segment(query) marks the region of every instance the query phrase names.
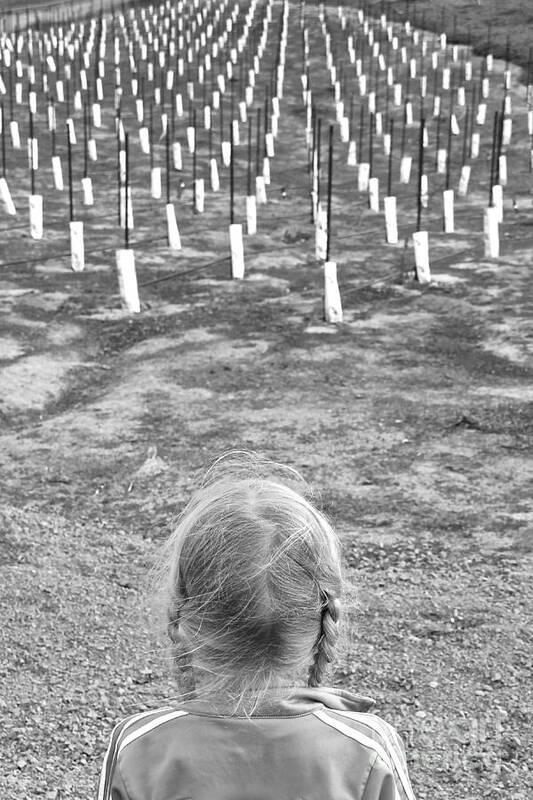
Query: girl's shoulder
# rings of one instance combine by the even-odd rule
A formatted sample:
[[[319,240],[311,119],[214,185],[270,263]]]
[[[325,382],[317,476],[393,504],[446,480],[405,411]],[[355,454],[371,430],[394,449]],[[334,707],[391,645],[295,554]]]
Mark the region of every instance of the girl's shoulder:
[[[167,722],[185,715],[185,711],[178,707],[164,706],[159,708],[136,713],[124,718],[116,724],[112,732],[108,749],[120,751],[139,738]]]
[[[380,780],[379,772],[392,777],[397,788],[399,797],[414,800],[412,789],[409,778],[403,741],[395,728],[385,720],[371,711],[375,703],[371,698],[334,688],[300,690],[295,697],[300,701],[314,701],[319,703],[321,707],[314,710],[313,715],[329,728],[335,730],[339,736],[352,740],[354,744],[362,746],[366,751],[374,754],[373,779]],[[370,789],[368,796],[372,796]]]
[[[186,714],[184,710],[167,706],[134,714],[123,719],[115,725],[111,735],[105,756],[100,778],[98,796],[98,800],[106,800],[110,795],[110,788],[112,777],[116,770],[119,759],[126,749],[147,734],[168,722]]]

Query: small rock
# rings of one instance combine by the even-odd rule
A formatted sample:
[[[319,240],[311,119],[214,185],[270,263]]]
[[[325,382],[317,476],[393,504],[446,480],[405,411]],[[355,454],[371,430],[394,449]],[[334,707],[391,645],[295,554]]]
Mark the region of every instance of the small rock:
[[[168,469],[168,465],[157,455],[157,448],[153,446],[148,449],[146,461],[137,470],[134,475],[135,478],[149,478],[157,476]]]

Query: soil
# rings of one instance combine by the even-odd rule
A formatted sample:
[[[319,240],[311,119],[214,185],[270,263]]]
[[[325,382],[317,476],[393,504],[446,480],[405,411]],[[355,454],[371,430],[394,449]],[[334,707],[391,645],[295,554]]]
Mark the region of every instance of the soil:
[[[136,151],[132,171],[136,225],[133,237],[142,306],[140,315],[121,311],[112,251],[121,244],[110,186],[114,154],[113,112],[104,110],[104,128],[98,132],[99,160],[93,171],[97,206],[86,210],[76,194],[77,213],[86,223],[87,270],[69,271],[65,197],[46,189],[45,240],[31,241],[25,209],[13,220],[0,215],[3,248],[0,284],[0,421],[2,625],[0,629],[4,758],[0,778],[3,798],[91,798],[112,724],[128,713],[163,704],[177,693],[150,576],[153,562],[203,470],[217,454],[232,448],[251,449],[296,467],[320,491],[322,505],[342,535],[347,586],[345,643],[331,673],[331,684],[374,696],[378,712],[402,731],[416,797],[437,800],[454,797],[524,799],[532,794],[532,669],[533,303],[531,201],[522,70],[512,66],[516,137],[508,153],[513,180],[506,191],[499,260],[483,257],[482,224],[491,143],[484,141],[469,196],[458,201],[456,234],[442,234],[439,196],[444,179],[430,171],[431,203],[423,218],[430,233],[432,283],[424,286],[413,280],[413,186],[397,187],[401,244],[385,245],[382,217],[369,211],[346,164],[346,146],[335,144],[332,255],[338,263],[344,322],[332,326],[323,321],[322,268],[315,260],[308,198],[297,10],[291,9],[286,86],[267,205],[260,210],[258,235],[245,238],[246,280],[230,281],[227,237],[228,175],[218,196],[208,192],[205,215],[191,214],[190,162],[172,184],[184,249],[173,255],[165,244],[164,203],[148,196],[148,160]],[[332,108],[323,53],[314,48],[311,77],[325,118]],[[24,160],[13,154],[7,172],[17,208],[27,208]],[[246,148],[238,150],[237,215],[242,220]],[[313,42],[321,42],[317,19],[309,10]],[[377,170],[384,181],[386,159],[377,155]],[[501,95],[494,90],[490,109],[500,107]],[[416,147],[415,131],[408,132],[408,147]]]

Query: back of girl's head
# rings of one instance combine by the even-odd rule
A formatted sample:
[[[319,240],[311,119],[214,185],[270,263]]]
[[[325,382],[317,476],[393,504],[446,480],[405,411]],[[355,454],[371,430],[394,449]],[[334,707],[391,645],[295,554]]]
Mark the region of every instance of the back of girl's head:
[[[295,471],[265,461],[252,453],[233,453],[225,455],[215,463],[183,512],[177,528],[168,544],[168,631],[179,652],[189,654],[196,672],[210,691],[225,689],[241,697],[247,693],[259,695],[265,690],[307,670],[309,684],[315,686],[321,682],[327,663],[332,659],[337,633],[338,600],[341,588],[340,563],[338,541],[329,523],[307,498],[307,486]]]

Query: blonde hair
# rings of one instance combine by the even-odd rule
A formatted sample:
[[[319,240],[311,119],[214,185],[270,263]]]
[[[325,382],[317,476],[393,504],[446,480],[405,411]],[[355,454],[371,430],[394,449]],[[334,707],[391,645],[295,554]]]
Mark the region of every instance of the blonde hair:
[[[216,461],[182,513],[179,524],[166,545],[166,584],[169,634],[178,664],[193,662],[195,675],[201,674],[205,691],[211,694],[224,691],[236,698],[236,708],[246,696],[260,698],[272,687],[307,669],[309,686],[319,685],[334,654],[338,631],[339,601],[341,587],[339,542],[327,518],[309,500],[309,489],[297,471],[266,461],[254,453],[232,451]]]

